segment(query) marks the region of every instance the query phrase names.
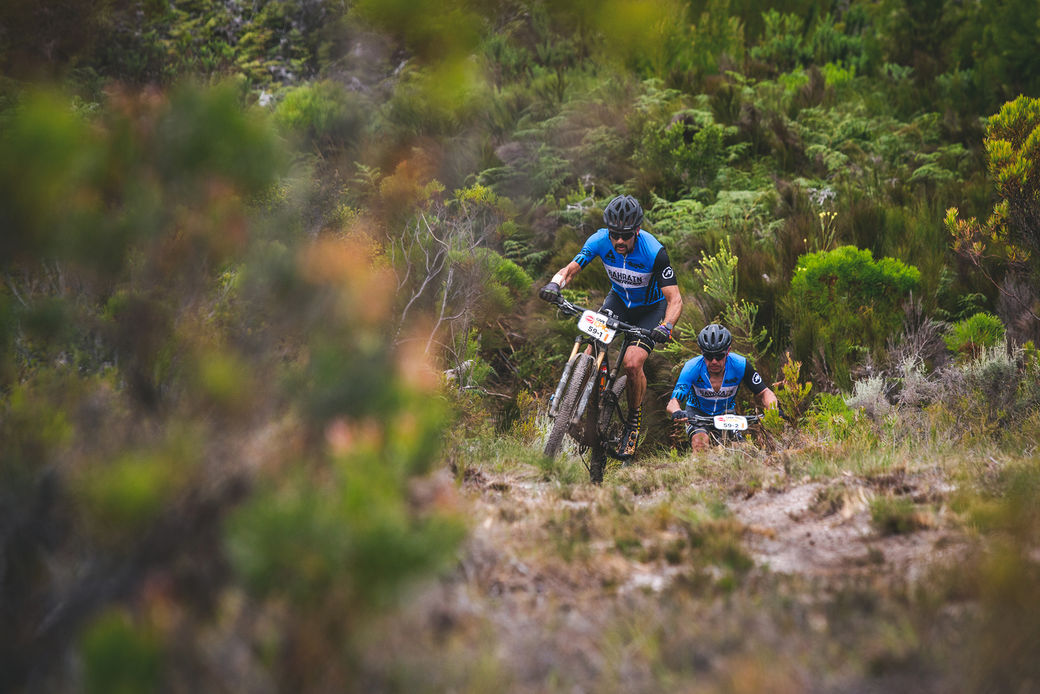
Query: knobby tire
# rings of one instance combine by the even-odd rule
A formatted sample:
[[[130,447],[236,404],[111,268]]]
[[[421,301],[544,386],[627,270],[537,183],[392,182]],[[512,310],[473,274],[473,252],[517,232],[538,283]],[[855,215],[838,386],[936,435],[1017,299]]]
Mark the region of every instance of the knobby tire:
[[[567,431],[576,406],[593,363],[592,357],[585,354],[578,354],[568,383],[564,389],[556,416],[552,423],[544,450],[544,455],[552,459],[558,454]]]
[[[586,440],[590,442],[590,458],[588,466],[591,482],[595,484],[602,483],[604,471],[606,464],[606,452],[604,448],[604,442],[600,435],[599,426],[600,418],[600,408],[604,403],[605,398],[601,397],[600,389],[597,385],[591,393],[586,414],[584,435]]]
[[[621,441],[622,434],[627,421],[628,413],[628,402],[624,390],[627,383],[627,375],[622,374],[615,381],[609,392],[604,393],[600,403],[599,426],[600,438],[607,450],[609,455],[616,458],[616,450]]]

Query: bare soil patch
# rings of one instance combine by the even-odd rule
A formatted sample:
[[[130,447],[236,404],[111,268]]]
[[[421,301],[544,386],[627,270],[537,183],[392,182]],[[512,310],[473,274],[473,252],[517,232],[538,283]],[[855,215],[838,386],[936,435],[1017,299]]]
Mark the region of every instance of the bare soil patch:
[[[862,573],[877,570],[900,574],[912,580],[931,563],[946,556],[955,544],[948,531],[935,528],[924,528],[908,534],[881,534],[871,521],[870,500],[876,493],[872,487],[857,482],[834,493],[826,483],[812,482],[757,493],[749,498],[733,500],[729,505],[734,514],[748,529],[747,540],[749,549],[757,563],[775,572],[823,576]]]

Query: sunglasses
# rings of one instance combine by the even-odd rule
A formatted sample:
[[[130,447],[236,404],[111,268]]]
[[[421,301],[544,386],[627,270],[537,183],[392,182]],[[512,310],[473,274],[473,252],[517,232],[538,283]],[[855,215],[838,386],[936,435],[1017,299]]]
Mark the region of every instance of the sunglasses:
[[[611,239],[627,241],[635,235],[635,231],[619,231],[609,230],[608,234]]]
[[[720,353],[703,353],[702,355],[705,361],[723,361],[726,357],[725,351]]]

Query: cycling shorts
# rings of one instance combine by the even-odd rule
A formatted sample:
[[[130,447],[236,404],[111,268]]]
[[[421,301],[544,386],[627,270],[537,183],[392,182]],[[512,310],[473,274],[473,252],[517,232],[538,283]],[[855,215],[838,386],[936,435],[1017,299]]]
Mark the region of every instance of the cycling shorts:
[[[663,323],[668,302],[663,301],[647,306],[627,307],[619,296],[612,289],[608,294],[599,312],[610,312],[612,316],[622,321],[651,331]],[[632,343],[648,353],[652,352],[657,343],[648,338],[639,337]]]

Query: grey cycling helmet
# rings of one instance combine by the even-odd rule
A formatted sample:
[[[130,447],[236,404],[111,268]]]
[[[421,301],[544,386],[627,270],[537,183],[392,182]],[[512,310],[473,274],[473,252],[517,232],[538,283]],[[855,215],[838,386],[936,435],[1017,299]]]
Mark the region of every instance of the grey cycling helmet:
[[[721,353],[727,351],[730,347],[732,343],[732,335],[724,326],[717,324],[709,324],[702,329],[698,335],[697,341],[700,348],[703,352],[714,353]]]
[[[605,223],[609,229],[623,231],[634,231],[638,230],[643,219],[643,211],[639,202],[633,197],[629,195],[621,195],[612,199],[605,208],[603,216]]]

